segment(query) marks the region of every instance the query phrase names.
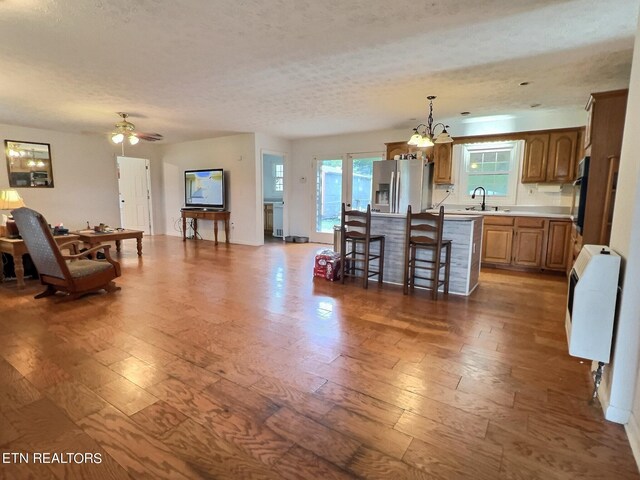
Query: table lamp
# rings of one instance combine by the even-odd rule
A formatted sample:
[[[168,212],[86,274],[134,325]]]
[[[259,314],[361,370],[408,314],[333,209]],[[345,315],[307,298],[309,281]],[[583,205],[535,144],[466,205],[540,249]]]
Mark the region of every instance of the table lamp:
[[[3,190],[0,190],[0,210],[11,210],[25,206],[24,201],[16,190],[10,189]],[[10,214],[6,223],[6,234],[8,238],[19,238],[19,232],[16,224]]]

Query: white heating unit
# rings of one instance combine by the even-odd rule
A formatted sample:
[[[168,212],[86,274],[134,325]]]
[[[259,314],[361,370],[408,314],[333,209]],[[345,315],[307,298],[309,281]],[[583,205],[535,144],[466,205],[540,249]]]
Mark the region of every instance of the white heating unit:
[[[620,265],[620,257],[606,246],[598,245],[585,245],[577,258],[569,278],[569,286],[566,319],[565,323],[570,355],[609,364],[618,286],[618,280]]]

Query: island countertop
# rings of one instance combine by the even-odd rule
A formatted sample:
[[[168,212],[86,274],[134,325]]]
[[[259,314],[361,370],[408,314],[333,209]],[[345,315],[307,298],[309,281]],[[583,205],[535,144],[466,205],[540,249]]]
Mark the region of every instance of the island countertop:
[[[476,220],[482,218],[481,212],[475,212],[473,213],[462,214],[452,213],[445,213],[445,221],[471,221]],[[406,219],[406,213],[392,213],[372,212],[372,217],[380,217],[397,218]],[[427,213],[433,213],[437,214],[439,212],[435,210],[428,210]]]
[[[468,296],[476,287],[479,279],[483,216],[476,214],[457,215],[453,214],[445,214],[443,230],[444,239],[452,241],[450,277],[449,293]],[[371,230],[372,234],[385,234],[385,248],[384,283],[403,284],[404,266],[404,257],[406,226],[406,214],[397,214],[372,212],[372,221]],[[420,286],[419,279],[415,285]],[[424,250],[421,254],[427,254]]]

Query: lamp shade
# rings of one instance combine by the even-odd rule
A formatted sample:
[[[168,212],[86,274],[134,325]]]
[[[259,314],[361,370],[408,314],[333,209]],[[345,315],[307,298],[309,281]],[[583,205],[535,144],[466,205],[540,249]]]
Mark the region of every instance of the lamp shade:
[[[422,136],[417,146],[421,148],[426,147],[430,147],[434,145],[433,141],[432,140],[428,135],[423,135],[425,136]]]
[[[114,143],[118,144],[122,143],[124,139],[124,135],[121,133],[114,133],[111,138]]]
[[[10,189],[6,189],[4,190],[0,190],[0,210],[10,210],[21,207],[25,206],[24,201],[16,190]]]
[[[450,135],[445,128],[445,130],[436,137],[435,142],[437,144],[448,143],[452,143],[453,139]]]
[[[139,138],[132,134],[130,136],[129,134],[128,140],[130,144],[131,145],[135,145],[139,142]]]
[[[421,139],[422,139],[422,135],[415,131],[415,133],[413,134],[408,142],[407,141],[408,145],[413,145],[417,146]]]

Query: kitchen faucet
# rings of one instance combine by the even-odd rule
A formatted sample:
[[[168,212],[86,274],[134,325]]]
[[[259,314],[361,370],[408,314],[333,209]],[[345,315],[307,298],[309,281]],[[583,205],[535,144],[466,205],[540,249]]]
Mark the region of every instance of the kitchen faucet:
[[[471,198],[474,199],[475,199],[476,192],[481,189],[483,194],[483,196],[481,206],[481,210],[485,212],[486,206],[485,202],[486,198],[486,191],[484,187],[480,186],[478,187],[476,187],[473,192]]]

